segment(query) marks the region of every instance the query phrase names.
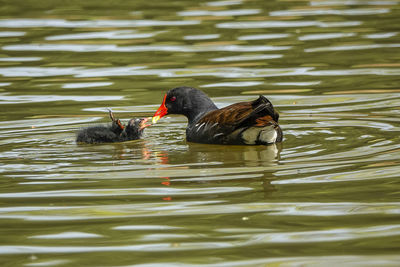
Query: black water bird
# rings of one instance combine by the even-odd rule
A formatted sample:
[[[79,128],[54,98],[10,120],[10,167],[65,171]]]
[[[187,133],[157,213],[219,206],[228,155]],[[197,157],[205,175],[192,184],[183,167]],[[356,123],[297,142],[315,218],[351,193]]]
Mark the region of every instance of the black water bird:
[[[197,89],[189,87],[179,87],[169,90],[165,95],[162,103],[152,118],[152,122],[156,123],[159,119],[168,114],[182,114],[188,118],[188,125],[186,131],[186,135],[187,141],[199,143],[216,144],[255,145],[266,145],[281,142],[283,136],[282,131],[278,123],[279,115],[269,100],[265,97],[260,95],[259,98],[252,101],[236,103],[220,109],[212,101],[205,93]]]
[[[88,143],[86,144],[104,143],[121,142],[133,140],[140,139],[143,133],[144,129],[151,125],[146,124],[149,119],[150,118],[132,119],[124,126],[119,119],[116,119],[111,109],[109,109],[109,115],[112,121],[111,125],[97,125],[88,127],[81,129],[77,132],[76,141],[78,143]]]

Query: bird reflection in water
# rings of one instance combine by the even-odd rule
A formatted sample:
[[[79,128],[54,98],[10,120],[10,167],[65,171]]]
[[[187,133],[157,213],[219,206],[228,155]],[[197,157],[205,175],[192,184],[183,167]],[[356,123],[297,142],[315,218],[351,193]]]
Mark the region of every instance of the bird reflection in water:
[[[273,177],[272,173],[280,158],[280,153],[282,149],[282,143],[265,146],[241,146],[207,145],[187,142],[186,146],[186,150],[174,151],[158,151],[155,153],[157,161],[164,163],[165,170],[179,170],[186,169],[188,172],[188,176],[179,177],[161,176],[161,184],[164,186],[173,187],[180,183],[180,180],[186,184],[192,177],[194,183],[213,183],[207,180],[208,176],[204,176],[204,180],[198,179],[197,172],[191,172],[190,169],[207,169],[209,176],[225,178],[219,173],[221,168],[226,169],[229,173],[232,168],[248,168],[249,173],[256,174],[260,172],[263,174],[256,179],[262,179],[262,189],[265,193],[266,197],[276,190],[270,183]],[[236,181],[248,182],[250,178],[245,178],[241,179],[235,178]],[[171,196],[166,196],[162,199],[166,201],[170,201],[174,198]],[[213,168],[217,168],[218,173],[213,172]],[[227,184],[232,181],[226,180]],[[225,182],[222,178],[220,182]],[[261,170],[257,169],[262,166]]]
[[[236,167],[248,167],[269,166],[275,163],[279,160],[282,147],[281,143],[264,146],[253,146],[221,145],[208,145],[193,143],[188,143],[188,148],[187,153],[183,153],[183,155],[178,155],[175,160],[170,160],[172,164],[176,160],[187,163],[210,162],[217,162],[226,166],[234,165]]]
[[[190,178],[197,178],[192,181],[198,184],[200,180],[197,171],[192,172],[191,170],[206,169],[209,175],[204,177],[204,182],[211,182],[206,179],[211,176],[224,178],[224,175],[214,173],[212,168],[217,168],[218,170],[225,169],[232,175],[231,168],[244,168],[242,173],[246,174],[246,168],[248,168],[248,173],[256,174],[261,172],[262,176],[255,176],[263,180],[263,190],[267,196],[276,189],[269,183],[273,177],[272,173],[280,158],[280,154],[282,149],[282,143],[273,144],[265,146],[215,145],[202,144],[187,142],[179,146],[179,149],[174,148],[167,151],[167,147],[161,147],[153,143],[151,137],[147,139],[134,141],[121,144],[114,146],[119,148],[115,150],[114,158],[125,159],[131,158],[134,163],[148,165],[150,170],[155,168],[160,173],[159,178],[159,185],[167,187],[173,187],[180,183],[180,177],[187,183]],[[178,171],[187,170],[187,176],[181,176],[175,177],[166,173],[174,173],[174,170]],[[165,195],[160,197],[164,201],[173,201],[173,196],[169,195]],[[236,181],[241,181],[246,182],[250,178],[235,178]],[[258,167],[262,167],[259,171]]]

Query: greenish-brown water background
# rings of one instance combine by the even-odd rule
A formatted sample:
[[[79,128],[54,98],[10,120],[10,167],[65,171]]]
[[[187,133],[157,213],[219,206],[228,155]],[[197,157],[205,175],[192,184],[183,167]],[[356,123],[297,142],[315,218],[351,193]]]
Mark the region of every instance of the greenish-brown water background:
[[[232,0],[228,1],[0,1],[0,262],[2,266],[336,266],[398,266],[400,259],[399,145],[400,115],[400,3],[394,0],[376,1],[351,0],[291,1]],[[220,107],[236,102],[254,99],[259,93],[267,96],[281,113],[284,143],[267,147],[221,146],[186,143],[184,137],[186,119],[178,116],[167,117],[148,129],[143,140],[114,144],[77,146],[74,140],[76,130],[87,125],[108,122],[106,107],[111,107],[121,119],[153,115],[167,89],[181,85],[194,86],[207,92]]]

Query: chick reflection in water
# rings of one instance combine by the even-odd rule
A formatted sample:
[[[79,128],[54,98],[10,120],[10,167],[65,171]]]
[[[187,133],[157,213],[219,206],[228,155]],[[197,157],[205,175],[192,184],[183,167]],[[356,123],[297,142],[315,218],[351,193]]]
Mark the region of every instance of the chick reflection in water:
[[[123,125],[119,119],[116,119],[111,109],[109,109],[109,115],[112,121],[112,125],[98,125],[85,128],[81,129],[77,134],[76,142],[79,143],[95,144],[96,143],[107,143],[128,141],[133,140],[140,139],[143,133],[144,129],[151,125],[146,123],[149,118],[135,119],[131,119],[127,125]]]

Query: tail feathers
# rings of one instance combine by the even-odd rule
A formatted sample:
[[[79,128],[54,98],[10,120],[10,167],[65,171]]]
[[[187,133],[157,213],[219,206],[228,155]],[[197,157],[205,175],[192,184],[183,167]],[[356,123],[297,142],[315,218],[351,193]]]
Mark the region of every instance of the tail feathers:
[[[276,112],[271,102],[265,97],[261,95],[260,94],[259,98],[253,101],[252,104],[253,110],[254,108],[253,114],[266,113],[264,114],[269,115],[275,120],[273,121],[278,122],[279,118],[279,116],[278,112]]]

